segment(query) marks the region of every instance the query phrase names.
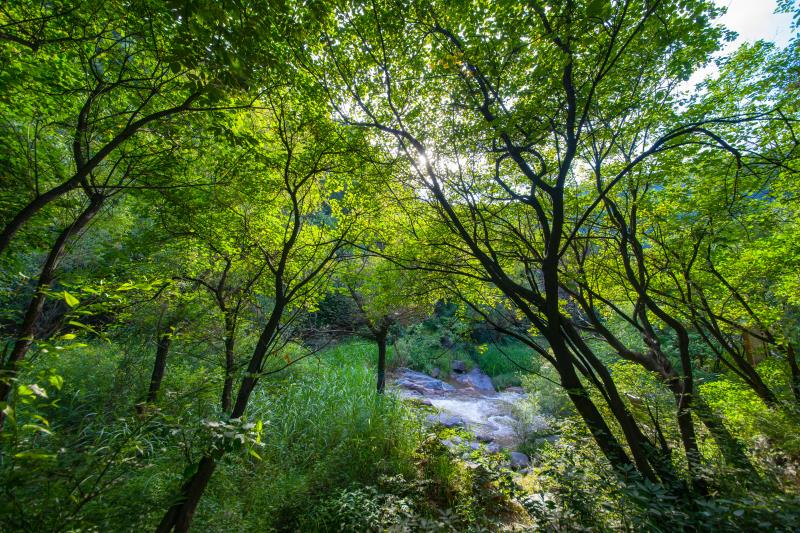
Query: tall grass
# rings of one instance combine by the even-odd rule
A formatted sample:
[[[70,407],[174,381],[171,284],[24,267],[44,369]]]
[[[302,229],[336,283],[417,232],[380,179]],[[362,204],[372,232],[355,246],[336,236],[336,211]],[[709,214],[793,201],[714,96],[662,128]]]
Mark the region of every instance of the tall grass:
[[[477,362],[482,371],[491,377],[495,386],[500,389],[510,386],[520,386],[522,376],[526,375],[528,370],[534,371],[538,370],[540,364],[539,357],[535,355],[532,349],[518,342],[511,341],[505,343],[488,345],[484,351],[476,356]]]
[[[259,451],[262,461],[240,458],[227,464],[218,473],[208,499],[220,503],[201,506],[197,524],[202,530],[223,531],[234,523],[238,530],[262,531],[295,529],[299,520],[313,509],[315,501],[320,501],[333,492],[358,484],[372,484],[381,476],[404,475],[412,478],[414,471],[413,454],[424,436],[417,416],[394,395],[376,395],[373,373],[358,353],[349,358],[344,350],[337,355],[307,361],[264,383],[253,400],[248,418],[264,420],[264,447]],[[233,517],[231,505],[225,506],[221,502],[238,500],[241,504]],[[343,356],[350,364],[341,364]]]

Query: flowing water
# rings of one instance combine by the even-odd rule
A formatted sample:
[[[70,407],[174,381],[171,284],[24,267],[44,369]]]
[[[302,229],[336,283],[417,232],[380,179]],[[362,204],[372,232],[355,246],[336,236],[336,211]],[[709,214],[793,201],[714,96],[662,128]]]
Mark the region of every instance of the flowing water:
[[[535,428],[529,426],[545,425],[544,419],[535,419],[533,425],[529,421],[527,429],[523,427],[515,412],[515,406],[526,399],[526,393],[507,391],[500,392],[476,390],[468,387],[461,387],[456,383],[454,387],[449,387],[447,383],[423,374],[401,370],[400,377],[395,381],[403,386],[399,390],[402,395],[420,400],[428,400],[431,405],[446,415],[459,418],[464,421],[464,426],[482,440],[495,442],[502,447],[512,448],[519,443],[521,433]]]

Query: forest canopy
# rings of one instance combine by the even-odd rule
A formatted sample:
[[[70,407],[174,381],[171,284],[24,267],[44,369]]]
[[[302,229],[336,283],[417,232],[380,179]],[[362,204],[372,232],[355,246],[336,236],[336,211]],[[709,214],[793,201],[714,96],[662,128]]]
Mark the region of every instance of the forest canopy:
[[[39,2],[18,0],[0,6],[0,531],[795,531],[800,520],[800,166],[800,39],[782,47],[766,41],[730,46],[736,35],[718,22],[725,10],[712,0],[486,0],[444,1],[100,0]],[[451,423],[445,407],[455,399],[478,410],[501,399],[514,437],[484,437],[469,420]],[[779,10],[800,24],[800,6],[783,0]],[[711,64],[715,72],[696,85],[689,81]]]

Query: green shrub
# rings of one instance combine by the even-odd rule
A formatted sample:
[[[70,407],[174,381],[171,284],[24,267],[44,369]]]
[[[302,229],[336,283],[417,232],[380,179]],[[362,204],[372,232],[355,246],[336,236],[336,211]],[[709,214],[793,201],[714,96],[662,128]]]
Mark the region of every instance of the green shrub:
[[[538,370],[539,366],[539,358],[530,347],[516,341],[510,341],[502,343],[486,345],[479,350],[476,359],[481,370],[491,377],[519,375]],[[502,379],[510,381],[511,378],[506,377]]]
[[[710,532],[767,531],[795,531],[800,515],[800,497],[764,488],[737,496],[730,491],[707,497],[683,493],[675,488],[652,483],[630,473],[624,481],[613,473],[585,428],[579,421],[568,419],[561,424],[559,440],[555,443],[547,443],[539,449],[535,462],[540,465],[535,470],[536,490],[521,500],[539,530],[558,531],[605,531],[650,532],[697,531]]]

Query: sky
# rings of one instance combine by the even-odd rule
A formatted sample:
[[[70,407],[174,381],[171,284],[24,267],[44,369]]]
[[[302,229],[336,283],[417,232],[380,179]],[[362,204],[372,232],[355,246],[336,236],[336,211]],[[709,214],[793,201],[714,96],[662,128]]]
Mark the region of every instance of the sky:
[[[788,13],[775,14],[776,0],[715,0],[716,4],[728,8],[727,13],[718,20],[730,29],[738,33],[738,38],[733,42],[728,44],[721,54],[729,53],[745,42],[754,42],[760,39],[769,40],[782,47],[787,45],[793,36],[793,32],[791,28],[792,14]],[[715,73],[717,68],[713,65],[709,66],[696,72],[689,81],[690,86],[700,82],[705,76]]]
[[[716,0],[717,4],[728,8],[728,12],[720,19],[721,23],[740,34],[736,44],[740,44],[745,41],[753,42],[759,39],[771,40],[780,46],[785,46],[792,37],[791,25],[792,15],[789,13],[775,14],[776,4],[775,0]]]

